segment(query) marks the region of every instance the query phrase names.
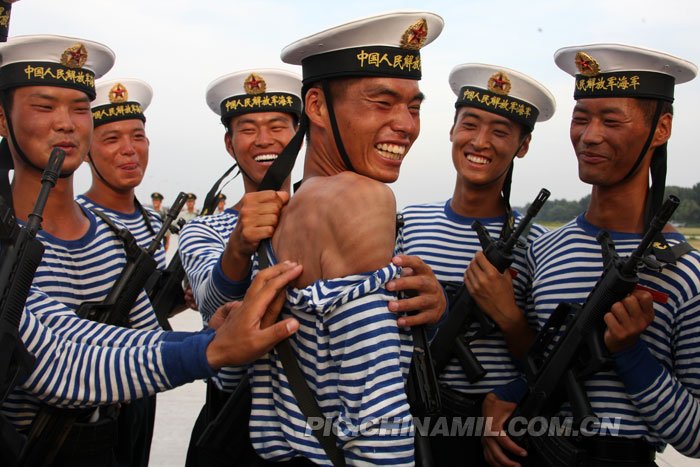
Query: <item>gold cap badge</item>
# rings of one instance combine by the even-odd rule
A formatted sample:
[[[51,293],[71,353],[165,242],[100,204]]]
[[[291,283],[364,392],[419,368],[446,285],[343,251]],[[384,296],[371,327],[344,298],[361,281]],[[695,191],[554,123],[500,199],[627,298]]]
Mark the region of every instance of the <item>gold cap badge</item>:
[[[428,26],[425,19],[422,18],[409,27],[403,34],[401,40],[401,48],[412,50],[419,50],[426,43],[428,32]]]
[[[244,89],[247,94],[256,95],[264,93],[266,90],[266,83],[264,79],[260,76],[252,72],[244,81]]]
[[[84,45],[80,43],[68,48],[62,53],[60,62],[64,66],[70,68],[81,68],[86,63],[88,56],[87,50]]]
[[[584,52],[577,52],[575,56],[575,63],[578,70],[581,75],[589,77],[597,75],[599,73],[600,69],[598,62],[588,54]]]
[[[109,93],[109,99],[110,103],[122,103],[128,101],[128,90],[120,83],[116,83],[111,89]]]
[[[511,88],[511,82],[506,73],[501,71],[494,73],[489,79],[488,82],[488,89],[492,92],[496,94],[502,95],[506,95],[510,92]]]

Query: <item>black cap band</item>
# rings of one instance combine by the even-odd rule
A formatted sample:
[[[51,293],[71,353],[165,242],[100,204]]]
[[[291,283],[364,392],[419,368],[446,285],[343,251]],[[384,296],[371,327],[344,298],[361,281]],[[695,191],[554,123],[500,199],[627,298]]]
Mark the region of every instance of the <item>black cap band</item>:
[[[96,127],[117,121],[135,119],[141,120],[145,123],[146,119],[141,105],[137,102],[124,102],[122,103],[114,103],[98,106],[92,109],[93,125]]]
[[[644,71],[623,71],[619,72],[609,72],[597,74],[593,76],[576,75],[576,81],[574,99],[593,98],[626,97],[660,99],[673,102],[675,78],[667,74]]]
[[[278,92],[276,93],[264,93],[256,95],[245,94],[230,97],[222,101],[220,105],[222,123],[223,122],[225,126],[232,117],[248,113],[267,112],[278,112],[291,113],[299,117],[302,111],[302,102],[299,96],[287,93]]]
[[[93,101],[96,95],[94,73],[88,69],[78,68],[69,68],[53,62],[17,62],[3,66],[0,70],[0,90],[4,90],[24,86],[53,86],[69,88],[84,92]]]
[[[539,110],[531,104],[525,101],[506,95],[500,95],[478,87],[465,86],[460,89],[458,98],[455,104],[456,108],[466,106],[479,108],[483,110],[503,116],[517,123],[524,125],[531,131],[533,130],[539,114]]]
[[[308,57],[302,60],[303,78],[303,83],[308,84],[323,79],[346,77],[372,76],[402,78],[417,80],[421,79],[421,64],[419,51],[387,46],[366,46],[329,52]]]

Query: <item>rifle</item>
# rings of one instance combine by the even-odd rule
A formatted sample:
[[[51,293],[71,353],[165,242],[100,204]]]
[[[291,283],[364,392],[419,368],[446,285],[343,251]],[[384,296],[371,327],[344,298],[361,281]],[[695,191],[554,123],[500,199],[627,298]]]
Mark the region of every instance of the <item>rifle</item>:
[[[124,228],[119,229],[117,234],[124,243],[127,260],[126,264],[107,296],[102,302],[83,302],[75,313],[82,318],[102,323],[125,327],[129,327],[129,313],[141,292],[157,268],[157,264],[153,256],[162,243],[164,237],[174,219],[170,210],[162,226],[145,250],[138,245],[133,235]],[[186,195],[181,192],[175,202],[181,208],[185,201]],[[109,223],[102,213],[95,213]]]
[[[58,148],[54,148],[51,153],[48,164],[42,175],[41,186],[36,202],[25,226],[21,227],[17,225],[12,207],[0,197],[0,241],[3,247],[2,265],[0,267],[0,403],[4,401],[13,388],[22,380],[29,376],[36,360],[26,349],[19,336],[19,326],[21,318],[34,276],[43,256],[44,246],[35,236],[41,228],[42,214],[51,190],[56,184],[66,153]],[[0,417],[0,459],[11,465],[17,463],[25,440],[4,417]]]
[[[465,285],[461,282],[450,302],[450,309],[448,317],[440,327],[430,346],[436,372],[440,374],[449,362],[453,355],[457,357],[470,383],[478,381],[485,376],[486,372],[469,347],[470,342],[488,335],[497,328],[496,324],[485,314],[479,308],[475,301],[470,295]],[[512,253],[514,247],[530,222],[535,217],[550,195],[549,191],[543,188],[539,193],[516,228],[505,241],[501,240],[494,241],[479,221],[474,221],[472,228],[476,231],[485,256],[496,269],[502,273],[508,269],[514,260]],[[467,337],[467,333],[474,325],[478,325],[478,330]]]
[[[537,437],[513,433],[511,422],[516,416],[529,420],[534,416],[554,414],[564,400],[568,399],[571,405],[574,423],[579,424],[584,419],[595,416],[582,383],[589,376],[611,366],[611,359],[603,341],[603,334],[605,330],[604,315],[608,313],[613,304],[621,300],[634,290],[639,280],[638,271],[644,265],[661,269],[657,262],[645,256],[655,237],[661,232],[680,202],[676,196],[669,196],[651,222],[640,243],[631,255],[625,259],[619,257],[607,232],[601,231],[596,238],[603,249],[604,271],[583,305],[560,303],[536,338],[525,359],[525,371],[529,389],[506,425],[506,432],[516,443],[528,449],[531,445],[547,465],[578,465],[585,460],[585,452],[563,437],[549,434]]]
[[[150,299],[161,327],[168,331],[173,330],[167,319],[185,308],[183,284],[188,282],[179,251],[174,254],[165,270],[160,272],[155,283],[148,293]],[[235,168],[235,164],[217,182],[207,195],[199,216],[205,216],[213,213],[217,203],[217,190],[221,180]],[[185,223],[180,223],[177,228],[170,229],[176,235]],[[185,202],[176,209],[175,216],[176,218]],[[168,214],[172,213],[176,206],[172,206]]]

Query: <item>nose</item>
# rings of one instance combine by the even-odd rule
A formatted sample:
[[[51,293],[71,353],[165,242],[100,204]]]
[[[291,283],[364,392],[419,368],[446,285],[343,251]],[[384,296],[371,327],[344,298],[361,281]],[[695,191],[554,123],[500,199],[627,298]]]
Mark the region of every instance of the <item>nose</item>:
[[[489,145],[488,130],[485,126],[479,126],[476,131],[473,132],[473,136],[471,142],[472,146],[478,150],[486,148]]]
[[[65,132],[73,132],[77,126],[73,120],[73,115],[67,107],[59,107],[54,113],[54,127],[56,131]]]
[[[122,139],[121,150],[121,154],[124,155],[134,155],[136,152],[134,143],[131,138],[127,136]]]
[[[596,119],[592,119],[584,125],[578,125],[577,129],[573,129],[572,134],[572,138],[577,139],[582,143],[586,145],[594,145],[602,142],[601,122]]]
[[[256,135],[255,142],[256,146],[263,147],[269,146],[269,145],[273,144],[274,140],[271,131],[265,128],[261,128]]]
[[[408,106],[398,106],[398,108],[394,114],[394,118],[392,120],[391,128],[395,131],[412,140],[416,138],[420,130],[420,117],[415,111],[411,111]]]

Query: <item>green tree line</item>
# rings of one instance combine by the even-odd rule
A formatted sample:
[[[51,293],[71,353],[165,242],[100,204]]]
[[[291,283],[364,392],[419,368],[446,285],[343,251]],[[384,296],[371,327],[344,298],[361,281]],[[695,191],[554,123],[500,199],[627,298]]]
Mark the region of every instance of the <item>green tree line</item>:
[[[671,194],[676,195],[681,201],[680,205],[673,216],[672,221],[680,224],[684,224],[688,226],[700,226],[700,183],[697,183],[691,188],[672,186],[667,186],[665,192],[667,196]],[[578,200],[574,201],[562,199],[549,199],[540,212],[537,217],[537,222],[567,222],[586,210],[590,198],[590,194]],[[524,209],[517,208],[521,212],[525,212],[529,204]]]

